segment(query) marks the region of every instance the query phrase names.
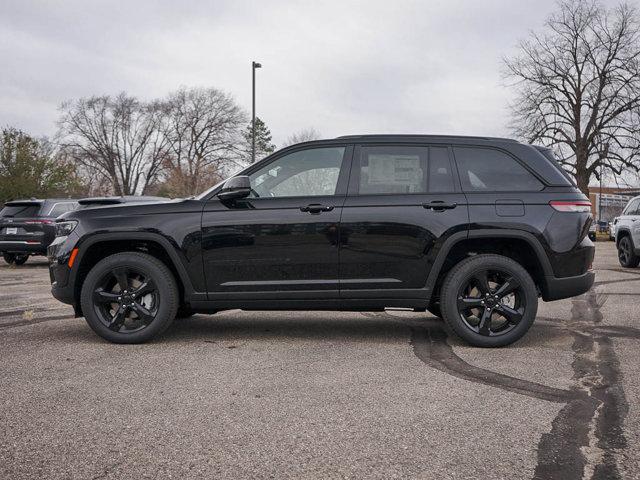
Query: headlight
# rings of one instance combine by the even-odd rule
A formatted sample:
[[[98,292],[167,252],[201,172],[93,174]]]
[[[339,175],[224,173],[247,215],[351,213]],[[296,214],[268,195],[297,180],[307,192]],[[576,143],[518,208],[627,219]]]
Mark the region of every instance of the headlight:
[[[56,223],[55,228],[55,233],[56,237],[63,237],[67,236],[74,230],[77,225],[78,221],[72,220],[74,221],[68,221],[60,222]]]

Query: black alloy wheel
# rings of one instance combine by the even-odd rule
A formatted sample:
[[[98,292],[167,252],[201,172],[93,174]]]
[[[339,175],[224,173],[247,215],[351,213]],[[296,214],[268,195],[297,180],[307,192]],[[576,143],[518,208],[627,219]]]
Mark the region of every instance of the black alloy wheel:
[[[149,275],[135,268],[124,266],[116,266],[105,275],[95,288],[93,296],[94,308],[100,320],[106,327],[115,332],[132,333],[147,327],[155,318],[158,312],[159,298],[158,291],[154,281]]]
[[[473,331],[483,336],[493,336],[502,335],[514,329],[522,319],[526,306],[526,298],[523,289],[518,280],[504,271],[492,269],[483,269],[477,271],[461,285],[458,295],[458,314],[467,327]]]
[[[4,261],[8,264],[13,264],[15,261],[15,254],[8,253],[4,253],[3,256]]]
[[[135,252],[122,252],[107,257],[96,264],[89,272],[82,285],[81,300],[82,311],[88,324],[97,334],[110,341],[118,343],[139,343],[147,341],[164,331],[175,318],[179,303],[179,294],[175,278],[166,265],[156,258],[145,253]]]
[[[440,292],[440,306],[442,310],[442,316],[451,331],[472,345],[483,347],[497,347],[511,344],[523,336],[531,326],[537,313],[538,291],[530,275],[520,264],[508,257],[492,254],[483,254],[470,257],[458,263],[446,276]]]

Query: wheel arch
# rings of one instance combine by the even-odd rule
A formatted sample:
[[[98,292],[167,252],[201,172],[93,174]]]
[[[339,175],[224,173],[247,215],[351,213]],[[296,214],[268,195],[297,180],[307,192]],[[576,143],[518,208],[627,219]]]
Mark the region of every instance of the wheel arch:
[[[636,248],[635,247],[633,243],[633,240],[630,229],[626,227],[622,227],[624,228],[618,228],[616,231],[616,247],[618,247],[620,240],[625,237],[629,237],[632,245],[632,248]]]
[[[93,235],[78,244],[78,254],[74,267],[75,271],[73,288],[74,294],[74,303],[76,307],[76,314],[82,315],[80,304],[80,294],[84,280],[90,270],[97,262],[110,255],[121,252],[134,251],[146,253],[163,262],[170,270],[174,276],[178,285],[181,303],[187,301],[193,293],[194,289],[190,278],[177,252],[177,247],[173,246],[169,240],[158,234],[147,232],[113,232]]]
[[[548,286],[547,277],[554,275],[548,256],[542,244],[532,233],[518,230],[502,230],[483,229],[466,232],[459,232],[446,239],[435,259],[427,280],[427,289],[430,293],[429,301],[431,302],[438,297],[440,287],[445,276],[457,263],[471,254],[492,253],[499,254],[513,259],[522,265],[528,270],[544,299]],[[487,239],[491,239],[491,243],[487,243]]]

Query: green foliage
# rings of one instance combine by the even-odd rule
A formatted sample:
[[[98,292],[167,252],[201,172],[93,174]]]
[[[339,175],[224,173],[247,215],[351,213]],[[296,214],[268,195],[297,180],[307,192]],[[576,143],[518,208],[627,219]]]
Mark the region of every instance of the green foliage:
[[[83,193],[83,187],[77,175],[74,165],[55,154],[53,146],[47,141],[36,139],[21,131],[13,128],[4,128],[0,136],[0,204],[12,199],[36,197],[50,197],[57,196],[64,197],[75,196]]]
[[[276,147],[272,142],[272,135],[269,129],[263,121],[258,117],[256,117],[255,122],[256,128],[255,151],[255,160],[258,161],[275,151]],[[252,141],[252,133],[253,131],[251,121],[248,125],[243,133],[245,148],[244,148],[246,157],[249,163],[251,161]]]

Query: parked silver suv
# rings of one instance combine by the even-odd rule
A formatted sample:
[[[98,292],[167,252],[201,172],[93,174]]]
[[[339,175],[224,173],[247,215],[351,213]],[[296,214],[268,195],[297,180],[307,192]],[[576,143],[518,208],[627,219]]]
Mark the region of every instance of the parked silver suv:
[[[637,267],[640,262],[640,195],[630,200],[617,220],[615,237],[618,250],[618,256],[621,266],[630,268]]]

